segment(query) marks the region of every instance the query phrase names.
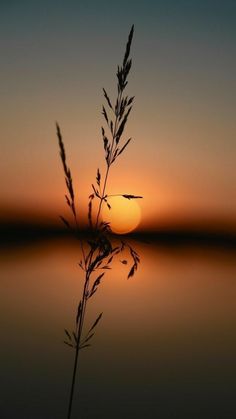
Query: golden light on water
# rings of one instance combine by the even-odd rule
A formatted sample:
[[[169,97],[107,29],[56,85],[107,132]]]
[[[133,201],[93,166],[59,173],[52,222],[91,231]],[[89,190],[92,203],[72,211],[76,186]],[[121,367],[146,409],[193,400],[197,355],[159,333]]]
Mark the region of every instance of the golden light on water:
[[[102,212],[102,216],[103,220],[110,223],[110,226],[113,232],[119,234],[125,234],[130,232],[134,230],[139,224],[141,220],[141,210],[137,200],[129,200],[121,196],[115,196],[110,198],[109,197],[109,202],[111,209],[104,205]]]

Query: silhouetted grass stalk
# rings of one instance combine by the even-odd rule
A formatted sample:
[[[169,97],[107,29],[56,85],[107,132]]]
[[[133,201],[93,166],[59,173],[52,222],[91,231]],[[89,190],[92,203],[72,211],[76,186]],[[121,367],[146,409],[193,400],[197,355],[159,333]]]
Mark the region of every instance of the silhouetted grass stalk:
[[[102,207],[105,203],[110,210],[109,197],[113,196],[106,193],[110,170],[112,165],[123,152],[131,140],[131,138],[122,143],[121,140],[128,117],[131,110],[134,97],[124,96],[124,90],[128,83],[127,78],[133,62],[129,58],[134,29],[133,25],[128,38],[122,66],[118,66],[117,75],[117,97],[114,106],[113,106],[104,88],[103,91],[109,111],[109,113],[103,105],[102,112],[110,133],[110,139],[106,134],[105,130],[102,126],[102,134],[106,165],[106,170],[102,186],[100,169],[97,169],[96,186],[92,185],[92,193],[89,197],[88,214],[89,225],[92,232],[92,239],[86,241],[89,248],[87,252],[81,239],[80,240],[82,259],[79,264],[80,268],[84,271],[84,283],[82,297],[77,307],[75,331],[70,332],[65,329],[66,337],[65,344],[75,349],[75,353],[67,417],[67,419],[71,418],[75,386],[79,365],[79,354],[80,350],[89,346],[97,325],[102,317],[102,313],[100,313],[86,335],[83,338],[83,331],[87,302],[96,292],[103,277],[106,269],[110,269],[113,257],[121,252],[126,247],[130,253],[133,263],[128,274],[128,278],[132,277],[137,269],[140,260],[138,255],[134,249],[128,244],[122,241],[119,246],[113,247],[109,237],[109,223],[100,220]],[[73,216],[76,230],[79,236],[79,228],[75,203],[75,197],[71,173],[66,161],[66,154],[59,125],[56,124],[61,159],[65,176],[65,180],[68,193],[64,196]],[[94,198],[99,201],[94,225],[92,210]],[[134,199],[141,198],[141,196],[126,194],[119,194],[126,199]],[[99,270],[104,270],[104,272],[98,275],[91,286],[91,276]],[[60,217],[68,229],[73,229],[67,219]],[[109,117],[110,112],[115,117],[113,119]],[[127,264],[125,260],[121,263]]]

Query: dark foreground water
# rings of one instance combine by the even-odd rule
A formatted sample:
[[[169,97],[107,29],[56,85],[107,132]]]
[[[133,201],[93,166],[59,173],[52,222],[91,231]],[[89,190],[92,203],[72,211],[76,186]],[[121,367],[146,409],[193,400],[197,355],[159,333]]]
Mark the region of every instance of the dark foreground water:
[[[136,244],[142,260],[140,270],[134,278],[127,281],[125,267],[118,261],[105,279],[89,307],[88,324],[92,322],[97,313],[104,312],[91,348],[81,353],[80,364],[80,384],[76,391],[73,418],[104,419],[174,418],[187,419],[232,419],[236,417],[236,262],[235,252],[221,249],[177,247],[165,247]],[[73,351],[62,343],[64,338],[63,329],[73,327],[75,309],[82,283],[82,275],[75,263],[80,259],[76,243],[63,240],[34,246],[2,251],[0,259],[1,276],[0,283],[1,337],[0,354],[1,372],[0,419],[66,419],[66,415],[73,360]]]

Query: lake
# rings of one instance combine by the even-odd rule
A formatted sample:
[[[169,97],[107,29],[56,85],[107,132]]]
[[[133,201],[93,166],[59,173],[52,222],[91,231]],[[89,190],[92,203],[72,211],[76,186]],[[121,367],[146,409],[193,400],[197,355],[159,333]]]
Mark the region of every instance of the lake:
[[[164,246],[137,242],[133,244],[141,256],[141,265],[136,275],[127,281],[128,267],[120,263],[119,256],[111,271],[107,272],[98,291],[88,306],[87,325],[91,325],[99,313],[103,311],[103,316],[97,328],[91,348],[81,351],[79,370],[79,384],[76,389],[72,418],[133,419],[145,418],[216,419],[232,419],[236,417],[236,264],[235,251],[218,247],[196,246]],[[78,243],[66,238],[2,250],[0,258],[1,278],[0,282],[1,338],[0,355],[1,365],[0,419],[62,419],[66,416],[74,354],[72,349],[63,344],[65,328],[73,329],[76,308],[80,296],[83,275],[77,264],[80,258]]]

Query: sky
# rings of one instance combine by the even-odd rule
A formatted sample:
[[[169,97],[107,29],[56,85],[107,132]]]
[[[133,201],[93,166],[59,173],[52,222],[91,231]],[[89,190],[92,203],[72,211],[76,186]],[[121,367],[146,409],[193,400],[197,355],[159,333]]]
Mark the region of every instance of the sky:
[[[109,193],[130,193],[144,197],[141,203],[142,229],[181,224],[229,225],[232,229],[236,224],[235,162],[236,56],[236,5],[235,1],[200,0],[128,1],[111,2],[107,0],[93,1],[13,1],[0,1],[0,43],[1,65],[0,78],[1,174],[0,219],[40,217],[53,223],[61,213],[66,214],[64,180],[59,158],[55,127],[55,120],[60,123],[77,194],[79,209],[86,212],[87,198],[98,167],[104,170],[103,149],[101,137],[103,86],[113,98],[116,92],[116,67],[122,60],[127,37],[132,24],[136,25],[132,51],[133,65],[127,89],[128,94],[135,97],[135,104],[127,127],[126,138],[132,137],[133,141],[112,172],[108,187]]]

